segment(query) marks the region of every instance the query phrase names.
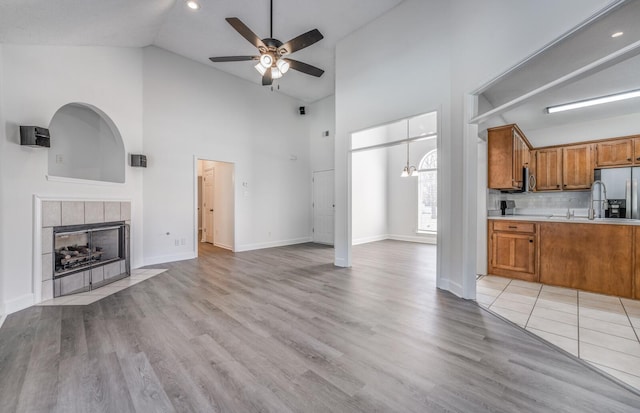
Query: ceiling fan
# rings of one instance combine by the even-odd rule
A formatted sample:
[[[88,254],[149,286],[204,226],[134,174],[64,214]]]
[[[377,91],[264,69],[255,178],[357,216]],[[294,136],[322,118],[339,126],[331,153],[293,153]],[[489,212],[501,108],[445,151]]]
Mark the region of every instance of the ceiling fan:
[[[258,62],[255,67],[262,75],[262,85],[272,85],[274,79],[278,79],[291,68],[300,72],[317,77],[323,76],[323,70],[303,62],[284,57],[305,48],[323,39],[323,35],[315,28],[284,43],[277,39],[273,38],[273,0],[270,1],[270,38],[261,39],[239,19],[235,17],[226,18],[227,22],[241,35],[259,49],[260,56],[226,56],[209,58],[213,62],[228,62],[257,60]]]

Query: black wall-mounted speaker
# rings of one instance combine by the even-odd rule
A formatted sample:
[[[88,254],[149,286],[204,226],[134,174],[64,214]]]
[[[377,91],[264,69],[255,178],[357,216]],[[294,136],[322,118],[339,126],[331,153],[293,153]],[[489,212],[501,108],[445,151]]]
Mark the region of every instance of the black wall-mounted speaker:
[[[130,155],[131,165],[133,167],[141,167],[146,168],[147,166],[147,158],[145,155],[139,154],[132,154]]]
[[[301,115],[305,115],[306,113],[305,106],[300,106],[299,109],[299,114]]]
[[[43,147],[50,148],[50,134],[48,129],[35,126],[20,126],[20,135],[21,145],[25,146],[36,147]]]

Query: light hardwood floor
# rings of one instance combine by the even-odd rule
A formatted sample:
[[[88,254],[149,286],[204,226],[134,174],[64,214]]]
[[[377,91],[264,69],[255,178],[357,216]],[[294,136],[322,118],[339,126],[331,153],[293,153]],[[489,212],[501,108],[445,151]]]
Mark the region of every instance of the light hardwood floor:
[[[640,396],[595,372],[578,361],[479,307],[475,302],[465,301],[435,288],[435,247],[426,245],[387,241],[354,247],[354,268],[334,268],[332,248],[309,244],[235,254],[212,247],[204,247],[199,259],[164,265],[168,271],[87,306],[33,307],[9,316],[0,330],[0,411],[5,412],[148,412],[159,411],[200,412],[597,412],[637,412],[640,408]]]

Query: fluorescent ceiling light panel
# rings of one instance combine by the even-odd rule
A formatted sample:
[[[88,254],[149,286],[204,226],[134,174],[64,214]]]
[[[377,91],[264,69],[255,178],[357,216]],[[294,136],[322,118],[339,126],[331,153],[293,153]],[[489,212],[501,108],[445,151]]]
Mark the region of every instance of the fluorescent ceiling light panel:
[[[548,114],[587,107],[602,104],[623,100],[640,97],[640,90],[635,90],[631,91],[616,94],[594,98],[576,102],[560,105],[547,107],[546,110]]]

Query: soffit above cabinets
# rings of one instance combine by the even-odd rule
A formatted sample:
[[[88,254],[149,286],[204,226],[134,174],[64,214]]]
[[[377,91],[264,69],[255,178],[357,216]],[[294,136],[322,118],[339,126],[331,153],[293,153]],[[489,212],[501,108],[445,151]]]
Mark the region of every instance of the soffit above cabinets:
[[[480,108],[479,115],[491,111],[496,112],[480,120],[481,125],[492,125],[503,123],[516,123],[524,130],[543,129],[640,112],[640,99],[635,99],[550,115],[544,110],[549,106],[556,105],[640,88],[640,25],[636,23],[640,17],[640,0],[625,0],[617,2],[606,11],[570,32],[565,36],[500,76],[479,91]],[[612,34],[619,31],[625,32],[622,36],[611,38]]]

